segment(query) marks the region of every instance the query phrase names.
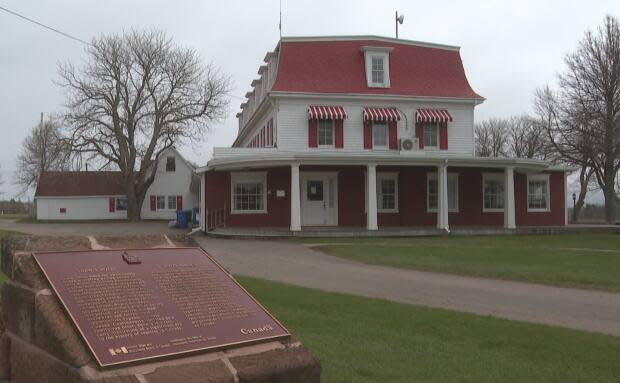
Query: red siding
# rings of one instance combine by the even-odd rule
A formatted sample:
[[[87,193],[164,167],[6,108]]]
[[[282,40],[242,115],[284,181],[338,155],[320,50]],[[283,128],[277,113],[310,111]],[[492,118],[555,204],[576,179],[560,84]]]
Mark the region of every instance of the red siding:
[[[267,168],[267,214],[230,214],[230,172],[211,172],[206,173],[206,208],[211,211],[226,208],[226,226],[251,227],[288,227],[290,223],[290,167]],[[377,172],[399,172],[399,213],[378,213],[378,226],[420,226],[435,227],[437,212],[427,212],[427,173],[436,171],[435,167],[389,167],[377,166]],[[458,190],[459,212],[448,213],[450,226],[503,226],[504,220],[502,212],[483,212],[482,189],[482,173],[499,172],[503,174],[503,170],[476,168],[462,168],[450,167],[448,173],[459,173]],[[300,171],[338,171],[338,226],[366,226],[365,191],[365,178],[366,166],[302,166]],[[527,193],[526,176],[522,174],[515,174],[515,194],[516,222],[517,226],[542,225],[564,225],[564,175],[561,171],[550,175],[551,212],[527,213]],[[285,190],[285,197],[276,197],[276,190]]]
[[[563,172],[550,172],[550,212],[527,212],[527,176],[523,174],[515,174],[515,198],[516,222],[517,226],[532,226],[561,225],[565,225],[565,202],[566,198],[565,187],[565,177]]]
[[[205,174],[206,178],[205,197],[205,206],[207,210],[213,212],[221,209],[225,209],[226,219],[226,226],[237,227],[290,227],[290,167],[266,169],[267,175],[267,213],[257,214],[231,214],[231,185],[230,172],[218,172],[210,171]],[[285,190],[285,197],[279,197],[276,196],[276,190]]]

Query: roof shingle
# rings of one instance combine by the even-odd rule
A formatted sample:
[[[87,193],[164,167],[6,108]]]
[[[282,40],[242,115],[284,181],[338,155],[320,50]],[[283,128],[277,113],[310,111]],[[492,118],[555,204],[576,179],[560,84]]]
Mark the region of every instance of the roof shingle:
[[[122,173],[117,171],[89,171],[81,172],[48,171],[41,173],[35,194],[35,197],[60,197],[83,196],[102,196],[125,195]]]

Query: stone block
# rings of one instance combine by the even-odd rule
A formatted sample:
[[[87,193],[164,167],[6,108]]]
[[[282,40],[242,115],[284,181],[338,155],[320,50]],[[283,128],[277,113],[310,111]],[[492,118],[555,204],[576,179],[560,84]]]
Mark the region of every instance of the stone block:
[[[11,351],[10,355],[11,369],[11,383],[31,383],[35,382],[58,383],[67,383],[69,375],[69,367],[62,362],[36,347],[16,337],[11,337]]]
[[[47,294],[37,294],[35,302],[34,344],[53,355],[59,359],[74,367],[80,367],[94,361],[85,344],[69,319],[56,296],[50,292]]]
[[[34,320],[35,294],[30,288],[16,284],[9,280],[2,287],[2,299],[3,309],[2,311],[4,324],[7,330],[12,332],[26,341],[32,341],[34,332]]]
[[[319,360],[304,346],[268,351],[264,353],[234,357],[229,360],[237,371],[239,383],[320,383],[321,368]]]
[[[7,277],[12,278],[13,272],[13,255],[15,252],[25,248],[28,240],[28,236],[18,235],[11,235],[0,239],[0,251],[1,259],[0,264],[1,270]]]
[[[181,363],[157,368],[153,373],[144,375],[145,379],[150,383],[166,383],[173,382],[196,383],[234,383],[234,377],[228,367],[220,360],[215,361],[186,364]]]
[[[0,337],[0,378],[4,378],[6,381],[10,381],[10,338],[7,333],[3,333]]]
[[[13,275],[12,280],[28,286],[36,290],[47,289],[51,288],[46,278],[37,264],[31,252],[16,251],[13,255]]]

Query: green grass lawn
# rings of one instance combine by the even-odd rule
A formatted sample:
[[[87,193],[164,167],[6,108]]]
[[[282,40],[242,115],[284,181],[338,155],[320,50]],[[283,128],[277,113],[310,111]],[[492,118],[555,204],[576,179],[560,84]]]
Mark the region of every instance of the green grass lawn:
[[[0,229],[0,239],[4,236],[15,234],[20,234],[19,232],[3,230]],[[6,280],[6,276],[1,272],[0,273],[0,286]],[[2,256],[2,254],[1,249],[0,251],[0,260]]]
[[[380,300],[326,292],[249,278],[241,277],[239,281],[320,358],[323,369],[323,381],[327,383],[396,382],[620,382],[620,338],[554,327],[524,323],[443,310],[426,308]]]
[[[18,220],[25,219],[29,217],[29,215],[25,214],[0,214],[0,220]]]
[[[437,272],[524,281],[571,287],[576,287],[620,291],[620,234],[562,234],[558,235],[455,236],[414,238],[375,238],[305,239],[301,241],[307,244],[318,245],[318,249],[332,255],[372,264]]]

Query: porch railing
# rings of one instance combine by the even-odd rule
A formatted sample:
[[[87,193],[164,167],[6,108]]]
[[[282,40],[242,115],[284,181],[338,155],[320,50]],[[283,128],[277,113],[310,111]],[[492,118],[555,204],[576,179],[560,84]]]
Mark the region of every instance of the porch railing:
[[[225,205],[223,208],[215,209],[207,209],[206,214],[206,224],[207,222],[206,228],[208,232],[217,228],[226,227],[227,213],[227,208]]]

